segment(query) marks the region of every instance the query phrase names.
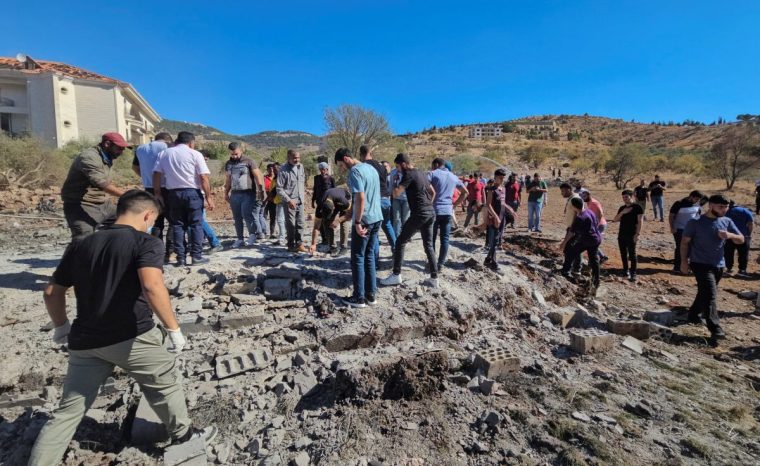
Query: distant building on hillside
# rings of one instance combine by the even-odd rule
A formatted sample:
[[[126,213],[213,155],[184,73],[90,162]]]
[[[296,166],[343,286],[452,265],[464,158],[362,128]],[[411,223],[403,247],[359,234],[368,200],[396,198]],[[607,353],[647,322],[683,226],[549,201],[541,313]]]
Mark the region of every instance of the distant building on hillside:
[[[502,134],[502,127],[499,125],[477,125],[469,128],[469,138],[491,138],[500,137]]]
[[[525,120],[512,123],[517,130],[530,131],[530,130],[539,131],[555,131],[559,129],[557,123],[553,120]]]
[[[0,57],[0,130],[12,135],[32,134],[51,146],[60,147],[70,141],[84,138],[95,139],[106,132],[118,131],[131,143],[140,144],[151,140],[160,116],[130,84],[63,63],[39,60],[20,54],[15,58]]]

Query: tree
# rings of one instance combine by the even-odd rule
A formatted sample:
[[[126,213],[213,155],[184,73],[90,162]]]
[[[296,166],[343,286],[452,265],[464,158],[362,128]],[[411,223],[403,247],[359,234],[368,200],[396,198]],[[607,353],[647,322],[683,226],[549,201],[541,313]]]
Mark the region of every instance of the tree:
[[[611,174],[617,189],[622,189],[626,187],[629,182],[645,171],[646,159],[646,151],[643,146],[636,144],[626,144],[617,146],[613,149],[610,158],[605,163],[605,171]]]
[[[753,123],[751,118],[746,118],[744,123],[734,126],[725,131],[720,141],[713,146],[708,156],[709,166],[716,171],[725,180],[727,190],[731,190],[740,175],[749,175],[750,171],[760,167],[760,128]]]
[[[330,108],[325,109],[324,117],[327,130],[328,149],[332,152],[341,147],[346,147],[356,156],[361,145],[367,145],[373,148],[388,140],[392,135],[386,118],[372,110],[356,105],[344,104],[334,109]]]
[[[551,156],[554,151],[540,144],[532,144],[523,151],[520,155],[520,160],[531,165],[535,168],[539,168],[539,166]]]

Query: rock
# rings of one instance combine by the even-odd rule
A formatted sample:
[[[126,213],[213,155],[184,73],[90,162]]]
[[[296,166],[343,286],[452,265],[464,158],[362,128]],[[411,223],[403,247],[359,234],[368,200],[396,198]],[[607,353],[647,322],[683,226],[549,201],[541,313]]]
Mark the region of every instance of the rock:
[[[312,444],[313,443],[311,439],[309,437],[303,436],[296,440],[294,444],[295,448],[300,450],[301,449],[306,448]]]
[[[312,389],[318,385],[318,381],[315,375],[310,371],[305,371],[307,372],[300,373],[293,376],[294,387],[298,394],[303,395],[309,393]]]
[[[283,264],[276,268],[271,268],[266,271],[266,278],[281,278],[295,280],[302,280],[302,268],[296,265],[292,264]]]
[[[479,352],[476,356],[473,364],[476,369],[481,369],[486,376],[495,379],[506,376],[510,373],[515,372],[520,370],[521,361],[514,353],[503,347],[495,347]]]
[[[493,391],[495,385],[495,381],[491,379],[486,378],[482,378],[484,379],[480,382],[479,387],[480,391],[485,395],[490,395]]]
[[[489,426],[490,427],[494,427],[500,425],[503,420],[503,416],[497,411],[493,410],[485,410],[480,416],[479,421]]]
[[[529,320],[532,325],[537,326],[539,325],[541,321],[539,317],[537,315],[533,314],[532,313],[529,317]]]
[[[634,404],[628,401],[624,407],[625,410],[633,414],[646,419],[650,419],[653,415],[650,409],[642,404],[643,403],[638,403]]]
[[[737,294],[738,298],[746,300],[754,300],[758,298],[758,293],[754,291],[748,291],[744,290],[746,291],[742,291]]]
[[[217,460],[222,464],[228,464],[229,458],[231,453],[229,444],[224,443],[217,445],[214,449],[215,454],[216,452]]]
[[[279,454],[275,452],[275,454],[268,456],[261,462],[261,466],[278,466],[282,464],[282,460]]]
[[[638,354],[643,354],[644,350],[644,343],[637,339],[628,335],[622,342],[622,346]]]
[[[42,395],[43,399],[47,401],[53,401],[57,400],[58,396],[58,389],[54,386],[47,386],[43,388]]]
[[[474,441],[471,447],[471,450],[476,453],[486,453],[490,451],[490,447],[486,444],[482,442],[478,441]]]
[[[587,423],[591,421],[591,418],[586,414],[578,411],[574,411],[571,415],[574,419]]]
[[[553,324],[562,328],[566,328],[574,325],[574,320],[576,316],[576,309],[571,307],[566,307],[553,311],[548,314],[549,319]]]
[[[593,418],[598,421],[609,424],[616,424],[617,422],[615,419],[602,413],[595,413],[594,415],[593,413]]]
[[[106,411],[102,409],[90,408],[87,412],[85,416],[93,420],[98,423],[102,423],[105,419],[106,415]]]
[[[536,289],[532,289],[532,296],[536,303],[543,307],[546,306],[546,301],[544,297],[541,293],[541,292]]]
[[[12,396],[8,394],[0,395],[0,409],[5,409],[15,407],[25,407],[23,408],[38,406],[42,406],[46,404],[45,400],[36,396],[27,397],[21,396]]]
[[[310,455],[306,452],[302,451],[297,454],[290,462],[290,466],[308,466],[310,463]]]
[[[264,282],[263,286],[265,295],[267,299],[278,300],[292,300],[298,298],[300,295],[302,284],[300,280],[295,280],[287,278],[267,278]]]
[[[301,352],[299,352],[293,357],[292,362],[294,366],[298,367],[302,366],[307,363],[307,360],[305,355]]]
[[[205,466],[207,462],[206,447],[203,438],[196,438],[187,442],[167,447],[164,453],[164,462],[165,466]]]
[[[646,311],[643,317],[644,321],[654,322],[666,326],[670,326],[674,323],[675,315],[672,311],[665,309]]]

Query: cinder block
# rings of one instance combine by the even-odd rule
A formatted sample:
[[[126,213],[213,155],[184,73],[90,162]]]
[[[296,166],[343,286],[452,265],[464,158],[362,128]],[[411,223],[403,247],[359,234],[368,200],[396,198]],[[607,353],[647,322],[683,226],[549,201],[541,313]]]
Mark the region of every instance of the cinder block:
[[[164,462],[165,466],[207,466],[207,457],[206,453],[205,442],[203,438],[196,438],[187,442],[180,444],[171,446],[165,449],[164,456]]]
[[[576,309],[572,308],[564,308],[554,311],[550,312],[548,316],[550,320],[553,324],[562,328],[566,328],[571,325],[572,322],[576,315]]]
[[[265,318],[263,311],[257,311],[241,314],[225,315],[219,319],[220,328],[231,329],[250,327],[264,322]]]
[[[144,393],[139,402],[135,417],[132,424],[131,435],[131,443],[135,445],[146,445],[164,441],[168,439],[168,434],[166,428],[146,399]]]
[[[644,321],[654,322],[666,326],[671,326],[675,318],[675,314],[671,311],[666,309],[656,310],[646,311],[643,317]]]
[[[655,338],[664,341],[670,341],[672,338],[674,333],[672,329],[668,327],[655,323],[649,323],[650,329],[649,333],[651,338]]]
[[[492,378],[498,378],[520,370],[520,359],[512,352],[503,348],[490,348],[477,354],[474,361],[474,366],[479,369],[482,369],[486,376]]]
[[[585,354],[597,352],[602,352],[612,350],[614,343],[614,335],[605,331],[597,329],[580,329],[571,331],[570,336],[570,344],[573,350],[581,354]]]
[[[627,336],[632,336],[638,339],[648,339],[650,336],[650,328],[651,324],[648,322],[640,320],[636,321],[626,320],[619,320],[609,319],[607,322],[607,329],[611,332],[615,334]]]
[[[622,346],[640,355],[644,353],[644,343],[641,341],[631,336],[627,336],[622,342]]]
[[[267,349],[260,349],[245,353],[230,354],[216,358],[215,370],[217,378],[221,379],[235,375],[244,372],[252,370],[258,370],[268,366],[272,363],[273,358],[271,352]]]
[[[301,285],[299,280],[297,280],[286,278],[267,278],[264,282],[263,286],[265,295],[267,299],[280,300],[289,300],[297,298],[300,294]]]

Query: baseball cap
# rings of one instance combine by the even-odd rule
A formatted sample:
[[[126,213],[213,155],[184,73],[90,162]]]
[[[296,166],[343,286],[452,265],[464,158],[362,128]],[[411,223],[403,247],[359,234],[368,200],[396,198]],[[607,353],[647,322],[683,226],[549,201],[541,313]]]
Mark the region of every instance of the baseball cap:
[[[109,132],[102,135],[101,143],[108,141],[115,145],[119,147],[125,148],[131,146],[119,133],[115,132]]]
[[[318,165],[318,169],[328,169],[329,167],[329,165],[325,162],[320,162]]]

